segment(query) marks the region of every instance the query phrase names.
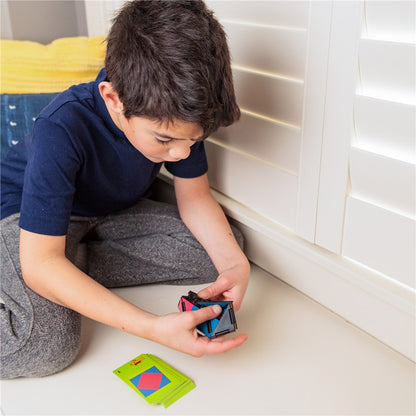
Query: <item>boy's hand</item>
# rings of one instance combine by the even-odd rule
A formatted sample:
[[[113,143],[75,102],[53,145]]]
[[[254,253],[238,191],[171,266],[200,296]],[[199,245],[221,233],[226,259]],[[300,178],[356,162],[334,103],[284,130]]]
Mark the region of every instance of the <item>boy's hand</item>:
[[[241,308],[242,301],[248,286],[250,271],[249,263],[246,264],[238,265],[222,272],[214,283],[198,292],[198,296],[204,299],[207,299],[215,301],[233,301],[233,308],[237,311]]]
[[[196,311],[180,312],[157,317],[153,334],[150,338],[159,343],[171,348],[191,355],[196,357],[200,357],[206,354],[214,354],[226,352],[240,345],[247,340],[247,335],[239,335],[231,339],[219,338],[212,340],[206,337],[198,335],[196,326],[203,322],[217,317],[221,312],[220,306],[216,305],[202,308]]]

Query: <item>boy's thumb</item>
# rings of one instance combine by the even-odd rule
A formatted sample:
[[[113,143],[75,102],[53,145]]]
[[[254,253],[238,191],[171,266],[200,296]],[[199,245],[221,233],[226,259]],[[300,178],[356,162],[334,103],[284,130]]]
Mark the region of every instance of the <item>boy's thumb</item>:
[[[198,296],[204,299],[212,299],[220,295],[225,291],[226,291],[228,287],[227,287],[226,283],[219,280],[216,281],[216,282],[198,292]]]
[[[213,306],[204,307],[198,310],[199,311],[194,311],[195,321],[196,325],[197,325],[204,322],[214,318],[221,314],[222,310],[221,306],[219,305],[211,305]]]

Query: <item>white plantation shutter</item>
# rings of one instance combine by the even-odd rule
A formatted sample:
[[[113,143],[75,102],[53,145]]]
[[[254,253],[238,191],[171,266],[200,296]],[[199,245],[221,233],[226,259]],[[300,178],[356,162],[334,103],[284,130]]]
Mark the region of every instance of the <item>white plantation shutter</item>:
[[[416,160],[415,145],[415,107],[416,103],[415,86],[415,3],[411,1],[365,1],[365,16],[358,55],[359,75],[354,105],[354,131],[350,153],[350,188],[347,196],[342,254],[398,281],[408,286],[415,287],[415,167]]]
[[[241,121],[228,128],[219,130],[206,144],[210,167],[209,172],[211,186],[215,189],[262,215],[291,229],[295,228],[302,126],[305,67],[308,35],[309,3],[284,1],[278,2],[256,1],[207,1],[208,6],[212,8],[226,30],[232,58],[232,65],[237,97],[242,113]]]
[[[85,10],[87,23],[88,33],[89,36],[97,36],[106,35],[111,26],[112,19],[117,11],[125,2],[125,0],[84,0]]]

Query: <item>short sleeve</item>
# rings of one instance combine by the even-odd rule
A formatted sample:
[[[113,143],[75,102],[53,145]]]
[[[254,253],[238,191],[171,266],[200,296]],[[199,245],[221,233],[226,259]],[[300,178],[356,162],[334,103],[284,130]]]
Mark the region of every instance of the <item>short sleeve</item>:
[[[46,119],[38,119],[35,124],[33,134],[28,145],[29,150],[28,162],[25,173],[19,226],[28,231],[48,235],[66,235],[68,227],[75,191],[76,176],[80,165],[80,159],[69,136],[63,128]]]
[[[191,148],[190,154],[187,158],[177,162],[165,162],[165,166],[167,170],[175,176],[185,178],[191,178],[198,177],[204,174],[208,171],[208,165],[203,141],[195,143]]]

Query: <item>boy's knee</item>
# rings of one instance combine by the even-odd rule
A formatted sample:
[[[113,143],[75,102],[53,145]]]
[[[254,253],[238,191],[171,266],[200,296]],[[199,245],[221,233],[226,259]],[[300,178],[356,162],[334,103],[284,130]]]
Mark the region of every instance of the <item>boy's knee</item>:
[[[48,345],[45,344],[44,351],[41,355],[40,360],[36,368],[33,368],[33,374],[28,374],[29,377],[43,377],[57,373],[65,369],[73,363],[78,355],[80,347],[80,336],[72,335],[71,336],[61,339],[59,343],[51,344],[47,342]]]
[[[77,356],[80,348],[80,331],[68,331],[65,333],[57,333],[52,336],[38,333],[31,336],[26,344],[20,349],[11,354],[1,356],[0,379],[9,379],[21,377],[42,377],[51,375],[59,372],[63,370],[73,363]]]

